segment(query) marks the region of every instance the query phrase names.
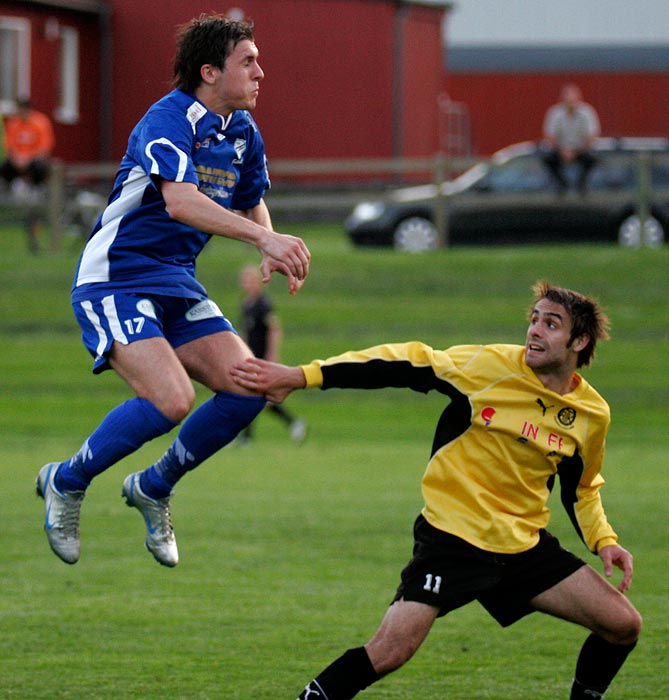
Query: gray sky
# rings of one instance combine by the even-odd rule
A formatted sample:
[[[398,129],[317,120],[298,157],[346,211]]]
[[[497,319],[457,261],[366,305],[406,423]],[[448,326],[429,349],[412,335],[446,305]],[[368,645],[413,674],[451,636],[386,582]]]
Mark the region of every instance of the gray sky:
[[[493,45],[543,45],[571,43],[584,45],[631,44],[637,45],[666,43],[669,51],[669,0],[455,0],[455,7],[449,14],[446,29],[447,40],[451,47],[476,44]]]

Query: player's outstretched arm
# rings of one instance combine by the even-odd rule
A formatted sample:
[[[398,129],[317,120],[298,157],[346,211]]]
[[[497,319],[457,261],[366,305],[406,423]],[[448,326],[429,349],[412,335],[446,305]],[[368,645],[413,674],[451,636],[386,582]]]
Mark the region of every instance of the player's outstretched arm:
[[[274,403],[281,403],[293,390],[303,388],[307,385],[304,373],[300,367],[292,367],[252,357],[231,368],[231,375],[233,379],[239,386],[263,395],[268,400]]]
[[[623,577],[617,589],[624,592],[630,589],[632,581],[633,571],[633,558],[630,552],[618,545],[610,545],[602,548],[598,553],[604,565],[605,576],[610,577],[613,573],[614,567],[617,567],[623,571]]]

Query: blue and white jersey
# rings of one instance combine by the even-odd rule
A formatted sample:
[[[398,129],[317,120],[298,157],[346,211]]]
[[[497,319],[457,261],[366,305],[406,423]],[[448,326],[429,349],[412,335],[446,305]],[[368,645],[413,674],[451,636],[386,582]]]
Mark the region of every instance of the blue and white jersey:
[[[73,284],[72,301],[86,299],[88,285],[96,285],[96,291],[125,289],[193,298],[204,298],[207,293],[195,277],[195,260],[211,236],[169,217],[160,189],[160,180],[195,184],[200,191],[225,208],[244,210],[258,205],[269,185],[264,143],[256,125],[248,111],[236,111],[225,118],[210,111],[193,97],[177,89],[168,94],[152,106],[132,131],[107,206],[96,223],[80,258]]]

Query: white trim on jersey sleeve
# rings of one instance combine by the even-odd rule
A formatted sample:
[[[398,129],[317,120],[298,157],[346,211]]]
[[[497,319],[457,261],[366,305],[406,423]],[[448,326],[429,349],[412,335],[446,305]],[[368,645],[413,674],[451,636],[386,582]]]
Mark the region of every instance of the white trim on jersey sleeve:
[[[168,146],[172,148],[178,156],[179,163],[174,182],[182,182],[186,173],[188,162],[188,158],[186,154],[168,139],[164,137],[148,142],[145,148],[145,153],[151,162],[150,175],[161,175],[158,163],[151,153],[151,148],[156,144]]]

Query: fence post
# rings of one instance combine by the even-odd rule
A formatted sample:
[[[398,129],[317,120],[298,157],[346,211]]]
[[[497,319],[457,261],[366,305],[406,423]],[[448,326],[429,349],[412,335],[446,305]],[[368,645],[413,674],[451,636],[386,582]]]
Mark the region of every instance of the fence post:
[[[62,216],[65,200],[65,170],[63,161],[54,158],[51,165],[51,169],[47,184],[47,220],[50,234],[51,246],[52,251],[56,251],[60,249],[62,240]]]
[[[447,204],[447,198],[442,189],[442,185],[446,179],[446,175],[447,159],[445,153],[441,152],[435,156],[434,163],[434,182],[436,189],[436,193],[433,205],[433,215],[435,227],[438,233],[438,237],[439,247],[448,247],[449,243],[448,217]]]
[[[644,245],[646,224],[650,216],[650,190],[651,186],[650,177],[650,155],[646,153],[640,153],[638,156],[638,169],[637,210],[637,214],[639,221],[639,246]]]

